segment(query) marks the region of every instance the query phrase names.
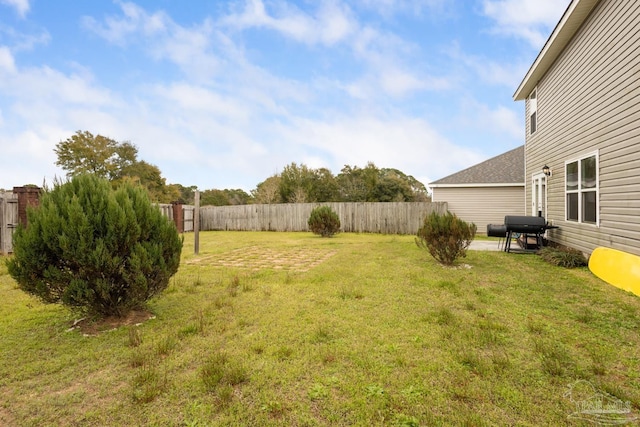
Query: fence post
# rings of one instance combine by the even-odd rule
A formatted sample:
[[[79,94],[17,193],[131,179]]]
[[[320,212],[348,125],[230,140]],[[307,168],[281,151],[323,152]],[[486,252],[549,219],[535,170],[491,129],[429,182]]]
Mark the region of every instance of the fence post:
[[[39,205],[39,200],[41,189],[35,186],[26,186],[22,187],[13,187],[13,193],[17,194],[18,198],[18,217],[19,223],[25,226],[27,225],[27,206],[33,206],[35,207]]]
[[[173,214],[173,219],[178,232],[179,233],[184,233],[184,220],[183,205],[177,201],[172,204]]]
[[[194,252],[196,255],[199,254],[199,243],[200,213],[200,195],[199,190],[195,190],[194,199],[194,212],[193,216],[194,234]]]

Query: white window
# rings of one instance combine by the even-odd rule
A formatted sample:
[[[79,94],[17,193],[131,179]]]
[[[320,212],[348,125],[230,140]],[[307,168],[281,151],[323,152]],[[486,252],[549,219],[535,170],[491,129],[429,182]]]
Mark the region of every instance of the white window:
[[[530,134],[534,134],[537,129],[537,88],[533,90],[533,91],[529,97],[529,114]]]
[[[592,153],[582,157],[565,163],[565,184],[566,200],[565,204],[566,220],[584,223],[599,224],[599,191],[598,184],[599,180],[598,153]]]

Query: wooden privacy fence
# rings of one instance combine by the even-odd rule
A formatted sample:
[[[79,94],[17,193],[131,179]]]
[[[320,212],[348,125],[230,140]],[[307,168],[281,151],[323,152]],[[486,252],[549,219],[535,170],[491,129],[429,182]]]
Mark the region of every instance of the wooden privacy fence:
[[[0,254],[7,254],[12,252],[12,235],[19,222],[18,196],[13,193],[0,192]]]
[[[391,202],[389,203],[314,203],[292,204],[263,204],[224,206],[207,206],[200,208],[200,229],[204,231],[211,230],[256,231],[309,231],[307,222],[312,210],[318,206],[327,205],[337,213],[341,222],[341,232],[355,232],[391,234],[416,234],[426,215],[432,212],[447,213],[447,202]],[[19,212],[19,195],[12,193],[0,193],[0,253],[5,254],[12,252],[12,234],[20,221]],[[157,204],[162,214],[174,222],[180,232],[194,232],[194,221],[195,207],[189,205]]]
[[[190,205],[170,204],[157,204],[158,208],[164,216],[175,223],[177,228],[180,233],[185,232],[192,232],[194,229],[194,215],[195,207]]]
[[[287,204],[265,204],[222,206],[206,206],[200,208],[200,229],[204,231],[209,230],[264,231],[309,231],[307,222],[312,210],[316,207],[325,205],[330,207],[338,214],[341,224],[341,232],[364,232],[388,234],[416,234],[426,215],[434,211],[445,214],[447,210],[447,202],[401,202],[373,203],[309,203]]]

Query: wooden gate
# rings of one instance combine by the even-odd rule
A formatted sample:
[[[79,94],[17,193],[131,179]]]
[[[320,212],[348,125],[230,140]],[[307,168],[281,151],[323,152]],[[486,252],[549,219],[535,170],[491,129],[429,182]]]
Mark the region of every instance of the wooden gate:
[[[194,215],[195,207],[190,205],[185,205],[183,206],[183,210],[184,218],[183,216],[184,224],[184,232],[193,232],[194,230]]]
[[[0,254],[7,254],[12,252],[12,238],[13,232],[17,226],[19,221],[18,212],[18,195],[11,193],[0,193]]]

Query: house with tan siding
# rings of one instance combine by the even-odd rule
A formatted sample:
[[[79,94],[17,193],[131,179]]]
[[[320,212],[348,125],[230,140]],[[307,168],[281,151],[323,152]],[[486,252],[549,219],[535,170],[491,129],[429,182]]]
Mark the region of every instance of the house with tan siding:
[[[572,0],[569,6],[514,94],[514,100],[525,102],[525,173],[527,214],[535,215],[539,212],[559,228],[546,232],[549,240],[590,253],[598,246],[609,247],[640,255],[640,1],[604,0]],[[543,173],[543,166],[549,166],[548,174]]]
[[[505,215],[524,215],[525,210],[524,187],[524,147],[522,146],[431,183],[428,185],[432,190],[432,202],[447,202],[448,210],[467,222],[472,222],[477,225],[478,234],[486,234],[487,224],[503,224]]]

